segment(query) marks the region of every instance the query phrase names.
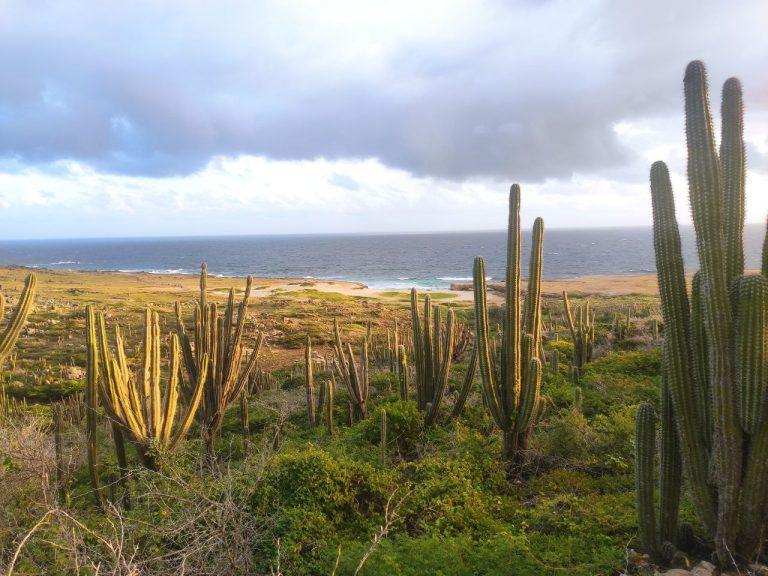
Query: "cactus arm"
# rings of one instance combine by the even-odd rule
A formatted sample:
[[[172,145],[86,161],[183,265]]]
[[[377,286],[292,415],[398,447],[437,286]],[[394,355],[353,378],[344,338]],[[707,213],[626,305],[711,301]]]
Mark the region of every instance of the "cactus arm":
[[[536,348],[534,353],[538,358],[542,331],[541,306],[542,255],[544,227],[542,218],[538,217],[534,222],[532,232],[532,246],[529,270],[527,293],[524,304],[524,312],[523,331],[532,335]]]
[[[755,434],[764,420],[768,403],[768,282],[762,275],[735,277],[731,288],[737,295],[735,306],[734,342],[736,365],[736,381],[738,389],[740,423],[743,430],[750,435]]]
[[[463,385],[460,393],[453,408],[450,418],[457,418],[462,412],[469,394],[471,390],[477,367],[477,361],[478,357],[476,344],[472,349]]]
[[[636,416],[635,443],[635,459],[637,510],[640,538],[645,549],[653,556],[658,556],[660,543],[656,525],[654,506],[654,464],[656,435],[655,428],[656,415],[652,406],[646,402],[639,406]]]
[[[525,379],[520,399],[520,405],[515,417],[515,430],[523,437],[533,423],[538,412],[538,407],[540,399],[540,390],[542,378],[541,362],[536,358],[532,358],[525,372]],[[527,334],[526,337],[531,338]]]
[[[743,137],[743,101],[741,83],[737,78],[730,78],[724,83],[721,112],[722,126],[720,155],[723,183],[723,230],[725,241],[725,261],[729,283],[737,276],[744,273],[743,233],[745,213],[745,194],[746,166],[745,147]]]
[[[701,273],[697,272],[693,275],[690,305],[690,332],[693,367],[692,374],[695,384],[695,397],[699,414],[703,428],[703,435],[707,448],[711,453],[711,442],[713,433],[711,383],[709,368],[709,356],[706,332],[704,325],[704,302],[702,298],[702,290]]]
[[[36,289],[37,282],[35,274],[29,274],[25,280],[25,285],[23,289],[18,303],[6,328],[0,337],[0,365],[10,353],[32,308]],[[2,320],[2,312],[0,309],[0,320]],[[4,299],[0,292],[0,301]]]
[[[510,190],[509,205],[505,297],[506,301],[504,318],[503,339],[504,361],[502,368],[502,379],[505,383],[502,393],[502,399],[506,417],[511,420],[512,414],[519,402],[521,379],[521,344],[520,269],[521,236],[520,225],[520,186],[514,183]]]
[[[175,449],[180,442],[187,434],[194,420],[195,415],[201,403],[206,384],[208,361],[207,355],[203,355],[200,364],[201,372],[201,377],[196,383],[191,399],[175,433],[169,444],[169,450]]]
[[[454,314],[453,310],[449,310],[446,318],[444,339],[439,348],[442,361],[439,367],[439,373],[436,377],[435,389],[431,401],[431,408],[428,412],[425,421],[425,425],[429,426],[435,422],[439,413],[439,409],[443,399],[447,385],[452,362],[452,353],[455,327]],[[438,315],[435,324],[441,325]],[[436,310],[440,308],[435,306]]]
[[[712,492],[708,484],[708,453],[695,399],[696,395],[689,370],[691,364],[689,336],[689,310],[684,275],[679,232],[675,215],[671,183],[666,165],[662,162],[655,162],[651,169],[651,191],[653,210],[655,252],[658,281],[665,327],[666,367],[669,376],[668,383],[675,411],[678,417],[678,431],[681,441],[685,471],[690,483],[696,510],[708,530],[715,528],[715,504]]]
[[[662,421],[660,448],[659,492],[659,532],[661,541],[676,542],[682,481],[682,464],[675,416],[666,376],[662,373],[661,417]]]
[[[179,370],[181,358],[179,348],[179,340],[177,335],[173,334],[170,337],[170,360],[168,374],[168,381],[162,401],[162,410],[155,409],[161,414],[158,437],[162,445],[168,445],[171,437],[171,430],[175,419],[179,397],[178,393],[179,385]]]
[[[508,422],[504,416],[502,401],[497,392],[497,384],[491,349],[491,339],[488,326],[488,314],[486,298],[486,286],[484,261],[482,257],[475,257],[473,279],[476,331],[476,344],[483,392],[490,412],[497,425],[503,430],[508,429]]]
[[[96,419],[98,407],[98,393],[97,382],[99,375],[99,368],[97,348],[96,324],[93,307],[89,304],[86,308],[86,348],[87,352],[86,365],[86,420],[87,454],[88,467],[91,484],[96,502],[101,508],[106,509],[106,502],[103,495],[97,469],[97,459],[96,436],[97,426]]]

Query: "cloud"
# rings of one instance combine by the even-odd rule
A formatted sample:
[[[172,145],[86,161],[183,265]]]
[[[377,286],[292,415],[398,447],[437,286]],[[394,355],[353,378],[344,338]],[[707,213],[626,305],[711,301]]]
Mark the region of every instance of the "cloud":
[[[760,27],[768,15],[762,2],[684,1],[671,4],[657,0],[640,4],[605,0],[532,2],[453,0],[414,3],[404,0],[382,3],[329,0],[321,10],[311,2],[168,2],[94,3],[78,0],[37,3],[9,0],[0,5],[0,67],[8,81],[0,83],[0,157],[23,166],[72,160],[104,173],[138,176],[190,176],[206,168],[214,158],[259,157],[279,161],[339,161],[377,159],[382,165],[421,177],[460,181],[475,178],[539,182],[581,174],[634,170],[647,160],[614,130],[617,124],[681,116],[681,74],[688,59],[704,58],[718,83],[729,73],[744,78],[749,109],[758,113],[768,108],[768,82],[761,70],[768,56]],[[354,181],[364,187],[365,173]]]

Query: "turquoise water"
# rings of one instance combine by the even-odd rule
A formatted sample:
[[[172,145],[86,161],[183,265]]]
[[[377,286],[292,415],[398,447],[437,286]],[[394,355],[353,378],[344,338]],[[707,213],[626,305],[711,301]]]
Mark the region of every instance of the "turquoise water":
[[[19,265],[39,268],[198,274],[201,261],[207,261],[210,274],[226,276],[254,276],[334,279],[356,281],[378,288],[446,288],[453,282],[471,281],[473,260],[476,255],[485,256],[487,274],[494,279],[504,278],[506,232],[475,232],[377,235],[308,235],[64,240],[0,241],[0,265]],[[544,244],[544,277],[550,279],[599,274],[629,274],[655,272],[651,227],[546,230]],[[748,225],[745,230],[745,250],[748,269],[759,267],[764,225]],[[692,228],[683,228],[681,232],[687,270],[698,269]],[[525,233],[523,237],[523,264],[526,276],[531,234]]]

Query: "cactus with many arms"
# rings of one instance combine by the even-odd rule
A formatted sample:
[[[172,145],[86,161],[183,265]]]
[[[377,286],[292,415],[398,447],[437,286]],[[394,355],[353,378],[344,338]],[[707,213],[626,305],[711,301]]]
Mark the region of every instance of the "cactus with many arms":
[[[590,306],[589,302],[577,307],[576,320],[574,318],[566,290],[562,294],[566,321],[571,335],[574,349],[573,354],[573,364],[577,369],[580,375],[582,369],[586,363],[591,362],[594,344],[594,323],[591,317]]]
[[[19,336],[29,314],[32,308],[37,283],[35,274],[29,274],[25,280],[25,285],[23,289],[19,300],[4,331],[0,336],[0,367],[10,354]],[[5,299],[0,289],[0,320],[2,320],[5,310]]]
[[[744,276],[743,240],[744,182],[743,110],[740,81],[729,78],[723,89],[721,149],[716,151],[705,69],[700,61],[690,63],[685,74],[686,127],[689,189],[700,267],[694,279],[690,305],[686,289],[680,242],[668,169],[661,161],[651,167],[651,188],[654,217],[654,241],[664,324],[664,372],[674,415],[664,427],[675,425],[679,439],[683,465],[696,512],[709,536],[713,537],[720,562],[730,562],[737,552],[750,560],[760,547],[768,502],[768,421],[766,414],[766,364],[768,360],[768,281],[764,275]],[[661,529],[670,532],[672,520]]]
[[[103,315],[99,314],[94,318],[93,310],[89,306],[87,318],[88,359],[96,358],[97,368],[93,360],[89,360],[88,367],[89,394],[93,394],[91,381],[98,379],[99,396],[109,419],[125,431],[134,443],[144,465],[151,469],[157,469],[157,463],[152,453],[153,448],[173,450],[186,435],[189,430],[202,397],[205,384],[205,375],[199,380],[174,432],[174,426],[180,405],[179,378],[181,358],[177,335],[171,335],[168,380],[163,393],[161,386],[160,350],[161,340],[158,314],[148,309],[145,315],[142,370],[135,375],[128,366],[123,339],[118,326],[115,331],[116,356],[112,355],[108,343],[106,325]],[[91,397],[88,404],[92,412],[95,407],[95,399]],[[207,367],[207,357],[203,357],[203,368]]]
[[[363,340],[361,347],[361,355],[359,365],[355,358],[351,345],[347,343],[345,347],[341,339],[338,322],[334,318],[334,341],[333,345],[335,354],[334,370],[346,387],[350,397],[351,405],[351,421],[364,419],[367,415],[368,391],[368,351],[367,340]]]
[[[506,302],[501,342],[501,353],[494,359],[493,338],[490,333],[486,297],[485,263],[482,257],[476,257],[474,267],[474,294],[477,347],[483,394],[493,420],[502,431],[504,440],[504,457],[511,462],[526,446],[528,436],[538,414],[542,373],[541,362],[538,356],[541,346],[541,303],[540,299],[542,263],[543,221],[538,217],[534,223],[528,294],[524,306],[521,306],[520,269],[521,236],[520,225],[520,188],[516,183],[510,189],[506,274]]]
[[[216,304],[207,302],[207,266],[204,262],[201,267],[200,286],[200,298],[195,304],[193,329],[191,336],[186,333],[180,305],[176,303],[177,331],[189,380],[186,396],[191,397],[202,378],[206,382],[198,416],[209,464],[216,462],[215,440],[222,425],[227,408],[240,397],[255,367],[263,341],[263,335],[258,332],[253,343],[251,353],[247,355],[244,338],[248,304],[252,285],[252,277],[248,276],[242,302],[236,307],[234,289],[230,289],[228,301],[222,317]],[[208,359],[204,367],[203,358]]]
[[[440,306],[432,307],[430,296],[425,295],[423,323],[419,315],[418,293],[414,287],[411,291],[411,306],[414,360],[416,375],[417,406],[425,413],[425,425],[430,426],[436,421],[448,381],[453,357],[454,324],[454,313],[450,309],[443,324]]]

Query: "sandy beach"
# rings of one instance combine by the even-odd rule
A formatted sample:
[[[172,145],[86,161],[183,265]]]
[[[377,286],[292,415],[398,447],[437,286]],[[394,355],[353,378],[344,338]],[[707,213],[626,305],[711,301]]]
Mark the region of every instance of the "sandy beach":
[[[100,292],[127,294],[141,292],[161,292],[171,294],[195,294],[199,288],[199,279],[197,275],[158,274],[127,272],[92,272],[38,269],[11,266],[0,268],[0,285],[6,285],[10,288],[18,285],[27,273],[36,272],[41,280],[41,293],[45,293],[45,284],[56,290]],[[572,294],[590,294],[606,296],[645,295],[654,295],[658,293],[656,274],[636,275],[598,275],[567,279],[547,280],[543,282],[542,291],[545,296],[558,296],[565,290]],[[289,293],[311,289],[322,292],[337,293],[349,296],[387,300],[401,300],[407,289],[375,289],[356,282],[314,279],[257,277],[253,279],[253,296],[257,298],[281,292]],[[444,301],[470,302],[472,298],[471,283],[453,286],[460,289],[440,289],[434,291],[444,295],[451,294],[453,298],[443,296]],[[213,290],[226,290],[233,286],[238,289],[243,288],[242,278],[220,277],[209,276],[208,287]],[[504,299],[499,285],[492,285],[489,289],[489,300],[497,302]]]

